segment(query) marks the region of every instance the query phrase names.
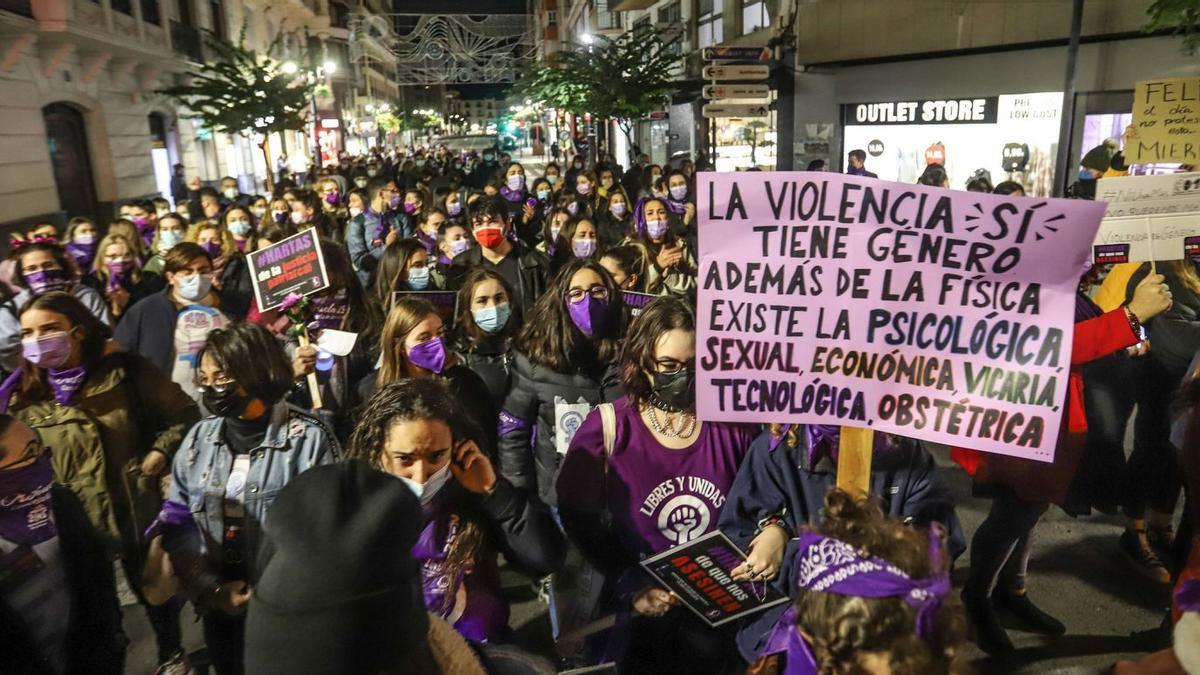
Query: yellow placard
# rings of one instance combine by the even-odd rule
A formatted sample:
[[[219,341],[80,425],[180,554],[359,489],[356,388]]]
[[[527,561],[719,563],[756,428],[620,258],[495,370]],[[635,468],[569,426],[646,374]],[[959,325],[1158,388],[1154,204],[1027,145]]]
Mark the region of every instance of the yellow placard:
[[[1136,83],[1133,111],[1133,136],[1127,143],[1124,152],[1127,163],[1172,163],[1197,164],[1200,160],[1200,76],[1142,81]]]

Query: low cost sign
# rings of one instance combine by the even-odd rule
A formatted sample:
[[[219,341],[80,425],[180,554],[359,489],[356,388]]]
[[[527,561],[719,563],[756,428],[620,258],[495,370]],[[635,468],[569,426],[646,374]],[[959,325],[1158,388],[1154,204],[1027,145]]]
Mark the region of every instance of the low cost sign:
[[[1076,288],[1105,207],[1097,202],[1016,197],[956,191],[825,173],[699,174],[700,243],[698,361],[698,408],[701,419],[738,422],[820,423],[869,428],[930,441],[1051,462],[1068,384]]]

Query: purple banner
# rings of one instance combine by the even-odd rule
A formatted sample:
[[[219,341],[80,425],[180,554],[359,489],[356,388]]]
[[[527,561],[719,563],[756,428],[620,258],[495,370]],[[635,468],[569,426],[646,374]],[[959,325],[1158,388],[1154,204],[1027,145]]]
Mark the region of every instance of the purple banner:
[[[869,428],[924,440],[1051,462],[1067,390],[1076,287],[1106,206],[1090,201],[1015,197],[940,189],[837,174],[800,173],[701,173],[698,183],[700,259],[698,318],[698,406],[701,419],[744,422],[817,423]]]

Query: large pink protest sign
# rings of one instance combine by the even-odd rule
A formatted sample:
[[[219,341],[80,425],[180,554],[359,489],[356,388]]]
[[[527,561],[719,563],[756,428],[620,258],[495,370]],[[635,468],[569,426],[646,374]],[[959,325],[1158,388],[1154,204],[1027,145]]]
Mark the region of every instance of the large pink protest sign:
[[[862,427],[963,447],[1051,462],[1067,390],[1077,285],[1106,205],[1088,201],[1026,198],[947,190],[830,173],[760,173],[698,174],[699,243],[698,409],[701,419],[746,422],[820,423]]]

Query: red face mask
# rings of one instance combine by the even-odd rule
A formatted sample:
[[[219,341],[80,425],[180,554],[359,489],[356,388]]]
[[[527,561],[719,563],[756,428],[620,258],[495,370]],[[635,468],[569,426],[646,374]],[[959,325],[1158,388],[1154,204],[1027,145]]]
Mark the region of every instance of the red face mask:
[[[498,226],[487,226],[475,230],[474,235],[479,244],[485,248],[494,249],[500,245],[504,237],[502,227]]]

